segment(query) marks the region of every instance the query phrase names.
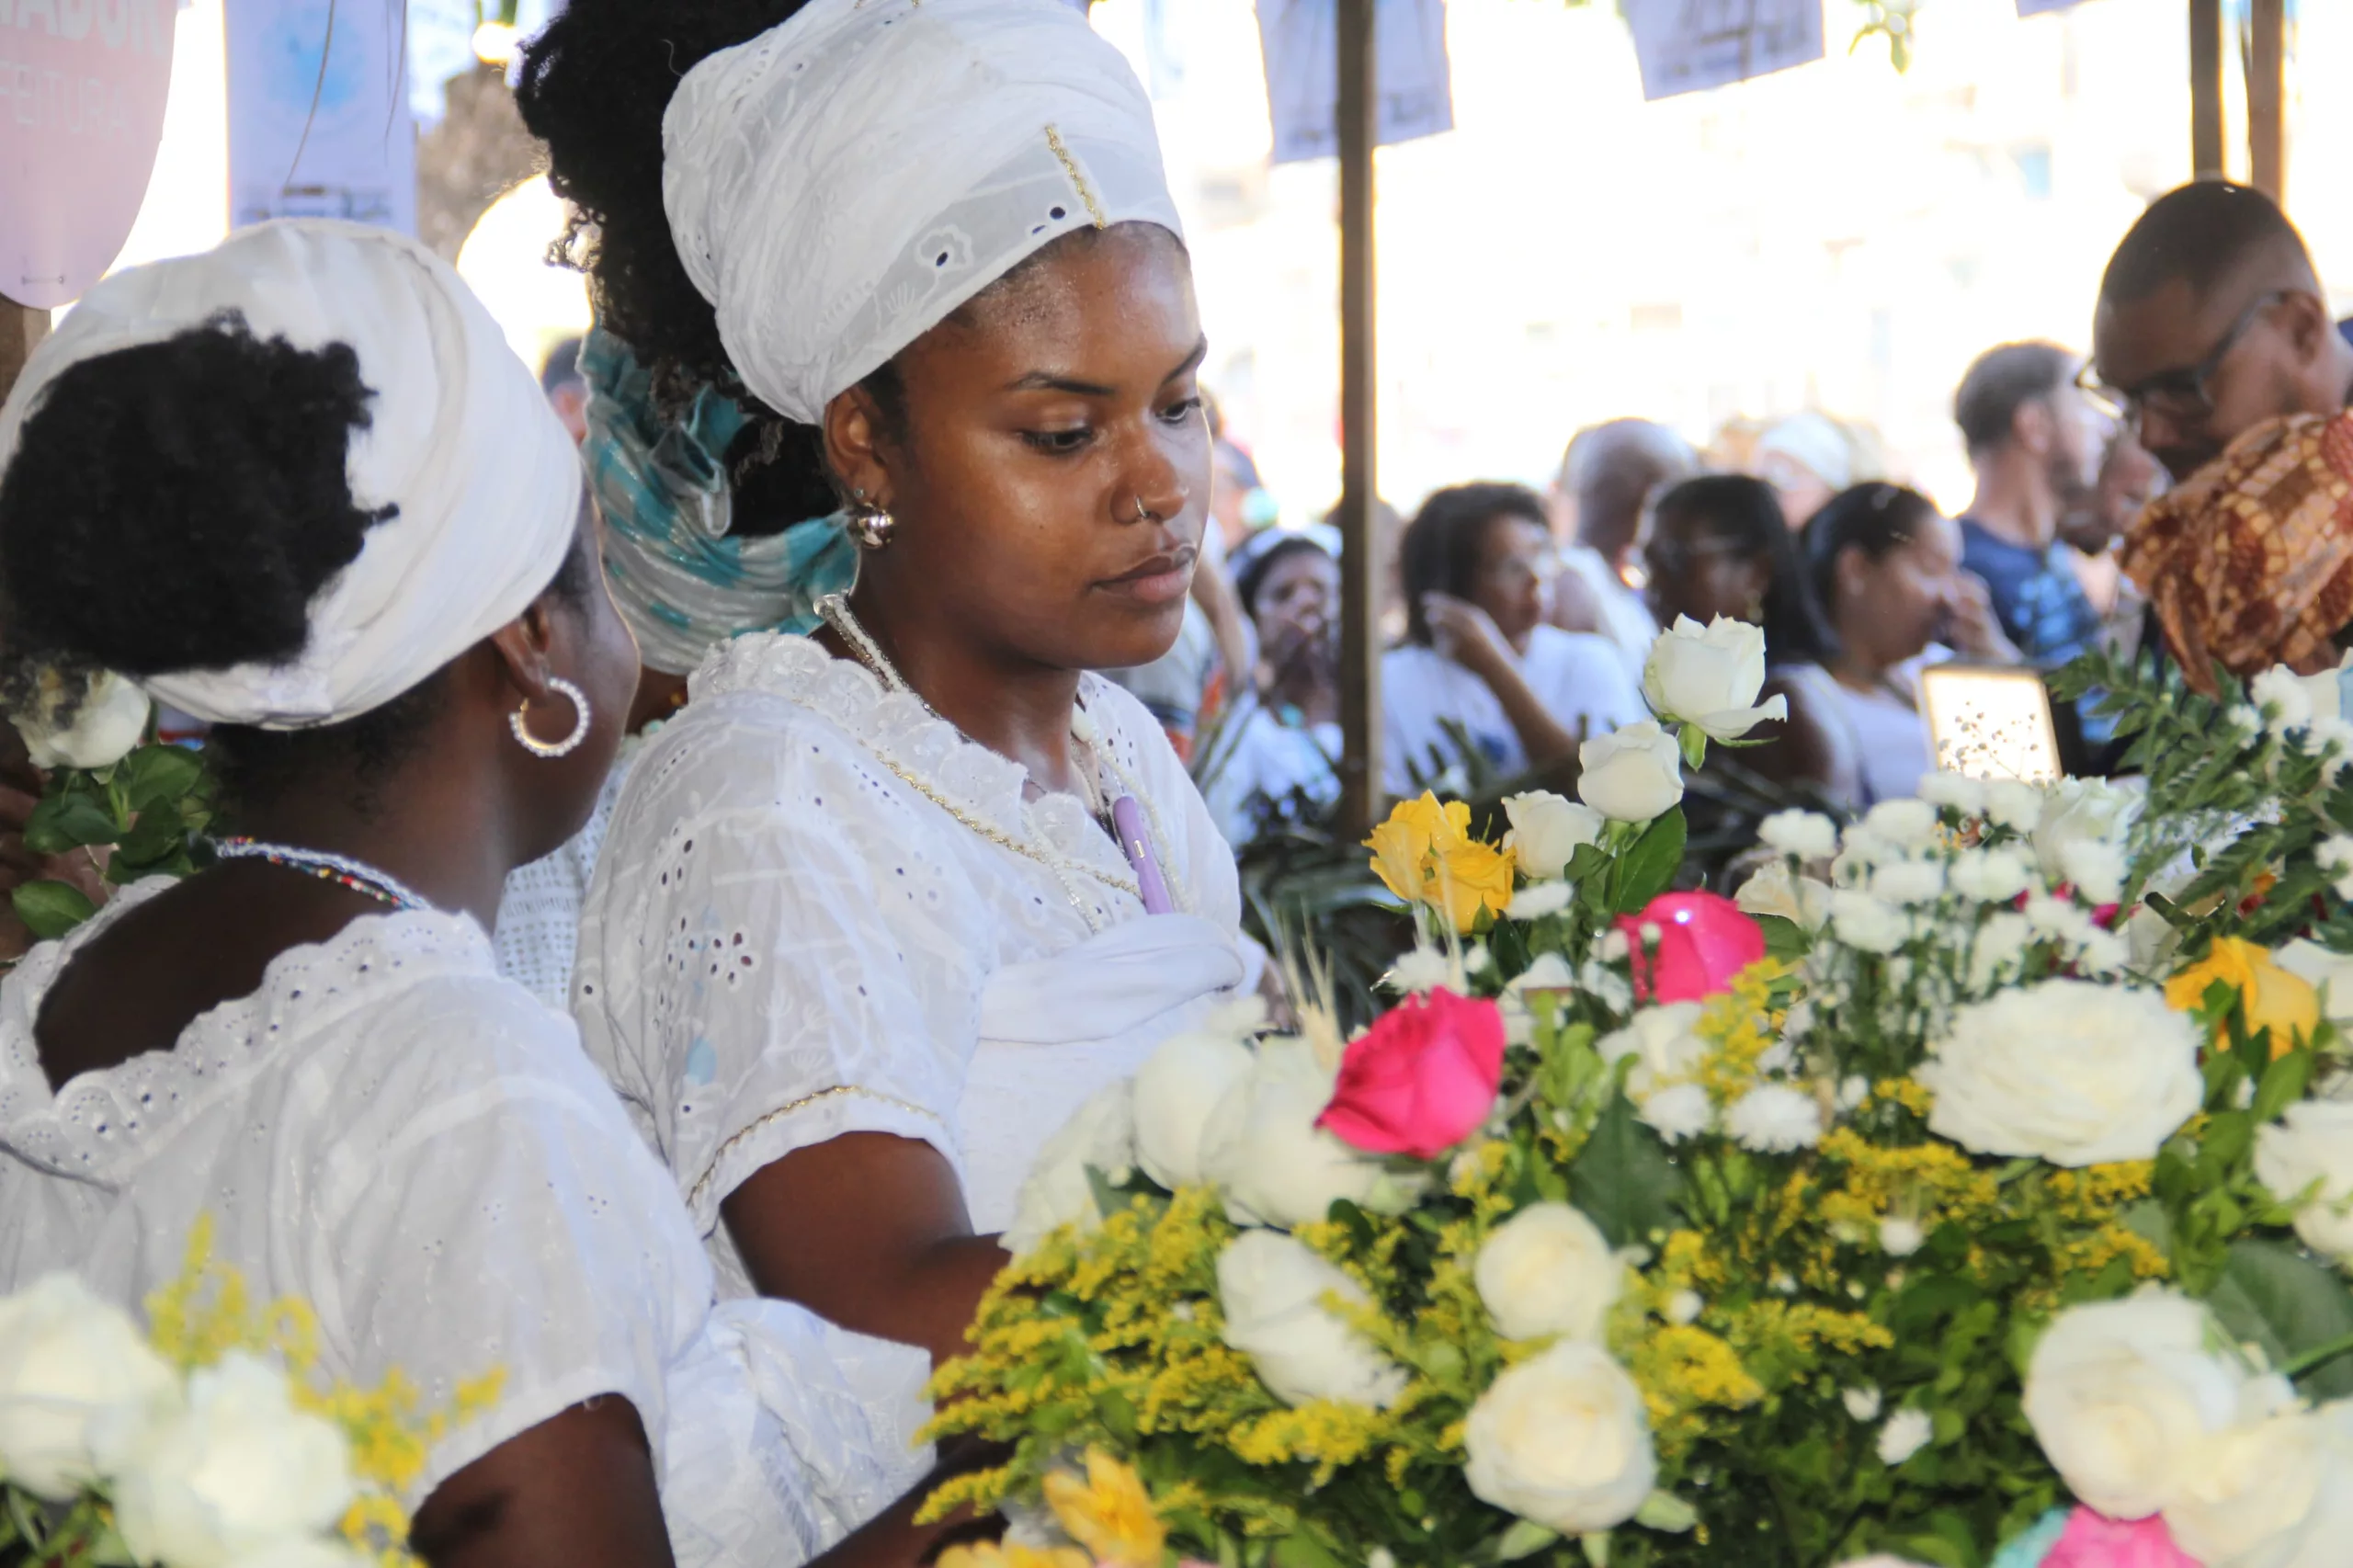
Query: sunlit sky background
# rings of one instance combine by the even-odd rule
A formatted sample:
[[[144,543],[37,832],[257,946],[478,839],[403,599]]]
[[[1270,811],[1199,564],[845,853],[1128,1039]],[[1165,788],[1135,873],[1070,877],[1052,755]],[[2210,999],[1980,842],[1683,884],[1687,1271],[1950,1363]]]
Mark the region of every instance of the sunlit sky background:
[[[1629,413],[1665,420],[1702,444],[1725,419],[1817,408],[1874,427],[1892,470],[1957,509],[1969,499],[1968,474],[1949,419],[1949,389],[1976,351],[2035,335],[2084,345],[2100,267],[2143,201],[2189,176],[2185,0],[2087,0],[2069,13],[2020,21],[2012,0],[1926,0],[1912,69],[1899,74],[1876,40],[1847,52],[1862,7],[1828,0],[1829,57],[1822,62],[1717,91],[1645,105],[1627,28],[1608,4],[1572,8],[1556,0],[1452,0],[1448,8],[1456,131],[1380,153],[1381,462],[1383,493],[1408,508],[1433,486],[1472,478],[1548,479],[1566,437],[1585,423]],[[1267,169],[1267,118],[1252,0],[1174,0],[1160,64],[1162,132],[1213,345],[1209,378],[1288,517],[1317,514],[1337,492],[1335,172],[1329,162]],[[155,176],[124,263],[199,248],[219,238],[225,217],[220,0],[196,0],[181,12],[172,103]],[[2330,195],[2353,187],[2353,102],[2307,88],[2353,77],[2353,3],[2302,6],[2290,70],[2290,203],[2325,271],[2353,288],[2353,208]],[[577,279],[541,268],[538,258],[561,212],[543,189],[520,193],[484,221],[461,264],[528,355],[583,319]],[[1145,66],[1144,0],[1103,0],[1096,25]],[[2230,97],[2234,166],[2244,172],[2244,114],[2234,58]],[[412,17],[452,8],[449,0],[416,0]],[[429,113],[436,95],[423,82],[412,99]]]

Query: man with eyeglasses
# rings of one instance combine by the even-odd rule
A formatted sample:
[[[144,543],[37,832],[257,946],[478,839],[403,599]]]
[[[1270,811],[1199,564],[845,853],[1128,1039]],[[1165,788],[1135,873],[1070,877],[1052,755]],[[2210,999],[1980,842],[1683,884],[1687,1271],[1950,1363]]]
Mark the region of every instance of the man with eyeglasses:
[[[2152,203],[2121,241],[2104,275],[2095,319],[2093,361],[2083,378],[2084,388],[2137,433],[2140,442],[2178,483],[2211,460],[2237,436],[2268,417],[2293,414],[2333,415],[2347,407],[2353,384],[2353,347],[2336,328],[2306,245],[2290,222],[2268,198],[2249,187],[2210,180],[2180,187]]]

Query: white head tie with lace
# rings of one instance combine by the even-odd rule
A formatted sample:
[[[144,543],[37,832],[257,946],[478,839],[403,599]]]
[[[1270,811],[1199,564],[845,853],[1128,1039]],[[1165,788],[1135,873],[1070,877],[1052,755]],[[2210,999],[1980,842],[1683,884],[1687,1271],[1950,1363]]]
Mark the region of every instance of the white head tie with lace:
[[[818,424],[827,404],[1052,239],[1074,230],[1142,220],[1182,233],[1165,182],[1150,103],[1125,58],[1063,0],[814,0],[782,25],[697,63],[679,86],[665,119],[665,202],[679,255],[697,289],[714,305],[722,342],[745,387],[789,420]]]
[[[369,426],[350,435],[346,471],[358,508],[395,507],[393,515],[368,528],[358,557],[322,586],[308,607],[308,643],[291,662],[162,673],[138,682],[161,701],[206,722],[290,730],[334,724],[368,712],[408,690],[529,608],[562,567],[577,531],[584,482],[577,449],[493,318],[448,264],[414,240],[381,228],[326,220],[284,220],[243,230],[211,251],[124,270],[98,283],[31,355],[0,413],[0,470],[14,459],[25,424],[56,379],[74,365],[120,350],[163,341],[234,311],[259,339],[283,338],[301,350],[348,344],[369,397]]]

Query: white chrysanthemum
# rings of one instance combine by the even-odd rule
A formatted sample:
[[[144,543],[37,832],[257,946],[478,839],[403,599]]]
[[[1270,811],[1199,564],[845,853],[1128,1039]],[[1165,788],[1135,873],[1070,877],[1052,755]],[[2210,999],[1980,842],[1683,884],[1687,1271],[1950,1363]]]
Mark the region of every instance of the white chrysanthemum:
[[[1713,1123],[1713,1107],[1704,1088],[1694,1082],[1676,1085],[1653,1094],[1638,1107],[1637,1116],[1670,1144],[1703,1134]]]
[[[1931,858],[1881,865],[1873,871],[1870,885],[1870,895],[1888,903],[1904,906],[1923,905],[1936,902],[1944,892],[1945,868]]]
[[[1986,816],[1996,825],[2020,831],[2031,830],[2040,820],[2043,808],[2043,792],[2037,786],[2015,780],[1995,780],[1987,783],[1985,796]]]
[[[1917,797],[1934,806],[1952,809],[1967,818],[1983,814],[1987,790],[1984,782],[1961,774],[1942,770],[1922,777],[1916,790]]]
[[[1874,836],[1905,850],[1924,849],[1935,841],[1938,824],[1937,810],[1926,801],[1909,797],[1884,801],[1871,807],[1863,819],[1863,825]]]
[[[1877,1421],[1883,1408],[1883,1397],[1880,1389],[1870,1385],[1860,1385],[1842,1391],[1842,1403],[1851,1418],[1859,1423],[1869,1424]]]
[[[1881,954],[1892,953],[1904,943],[1909,932],[1906,922],[1895,908],[1865,892],[1844,888],[1834,891],[1830,902],[1831,925],[1840,941],[1859,950]]]
[[[1892,1469],[1900,1466],[1930,1442],[1934,1430],[1933,1420],[1927,1412],[1907,1408],[1893,1413],[1882,1427],[1877,1442],[1877,1452],[1882,1462]]]
[[[1879,1229],[1879,1239],[1882,1251],[1889,1256],[1899,1258],[1911,1256],[1926,1243],[1923,1229],[1916,1221],[1898,1216],[1889,1216],[1881,1221]]]
[[[1757,1153],[1789,1153],[1816,1144],[1823,1133],[1820,1106],[1812,1096],[1787,1085],[1765,1084],[1752,1089],[1725,1109],[1726,1131],[1744,1147]]]
[[[2353,899],[2353,835],[2335,835],[2324,839],[2316,852],[2316,859],[2321,869],[2333,880],[2335,890],[2341,898]]]
[[[1775,812],[1765,818],[1758,827],[1759,841],[1768,847],[1805,862],[1830,858],[1837,850],[1837,825],[1828,816],[1804,810],[1790,809]]]
[[[2008,903],[2032,886],[2035,872],[2023,855],[2009,847],[1965,850],[1954,858],[1949,870],[1949,883],[1957,893],[1981,903]]]

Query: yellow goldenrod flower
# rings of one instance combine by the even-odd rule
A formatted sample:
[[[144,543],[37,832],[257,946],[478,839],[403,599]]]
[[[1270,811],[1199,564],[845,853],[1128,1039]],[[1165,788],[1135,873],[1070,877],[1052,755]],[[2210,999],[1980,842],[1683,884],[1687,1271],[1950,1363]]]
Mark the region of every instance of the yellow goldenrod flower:
[[[2238,990],[2248,1032],[2268,1028],[2274,1058],[2294,1049],[2298,1035],[2308,1038],[2317,1029],[2320,1016],[2318,993],[2309,982],[2278,965],[2269,949],[2242,937],[2217,937],[2208,957],[2177,973],[2165,985],[2165,1001],[2177,1010],[2192,1011],[2202,1004],[2207,990],[2219,980]],[[2226,1029],[2217,1028],[2217,1045],[2227,1040]]]
[[[1136,1471],[1100,1449],[1090,1448],[1086,1454],[1086,1478],[1063,1471],[1049,1474],[1044,1481],[1044,1496],[1063,1528],[1102,1562],[1128,1568],[1159,1568],[1165,1549],[1165,1530]]]
[[[1010,1543],[985,1542],[950,1547],[938,1557],[938,1568],[1095,1568],[1084,1551],[1074,1548],[1036,1549]]]

